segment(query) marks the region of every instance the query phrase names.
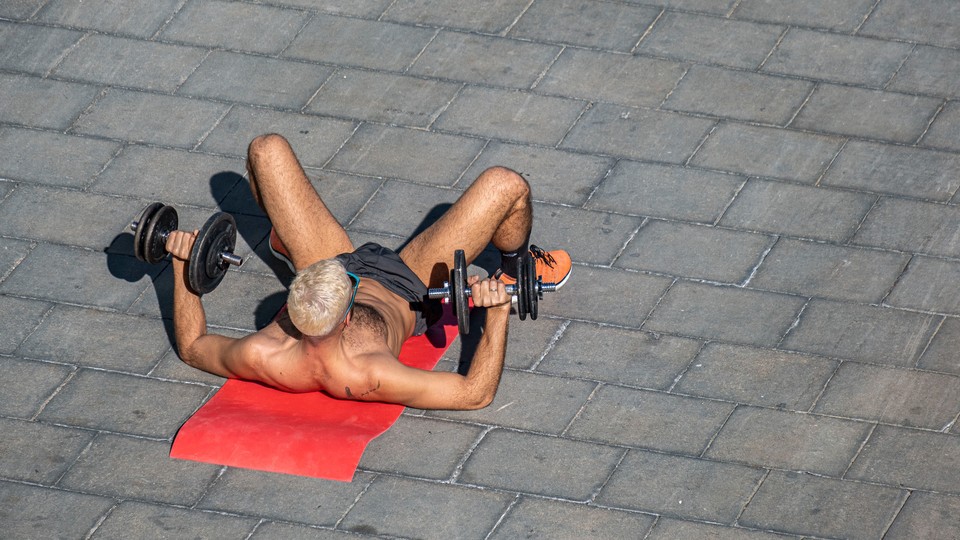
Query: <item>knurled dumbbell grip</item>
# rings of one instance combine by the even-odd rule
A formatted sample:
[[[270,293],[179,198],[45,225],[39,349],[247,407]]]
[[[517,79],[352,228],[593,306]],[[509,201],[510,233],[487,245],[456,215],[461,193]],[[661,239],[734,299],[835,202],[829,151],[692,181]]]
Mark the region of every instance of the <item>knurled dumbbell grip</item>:
[[[439,288],[429,288],[427,297],[430,299],[449,299],[452,294],[451,288],[448,282],[444,282],[444,286]],[[555,292],[557,288],[555,283],[540,283],[540,292]],[[511,284],[506,284],[505,289],[506,293],[512,296],[516,296],[518,289],[517,285]],[[468,297],[472,297],[472,292],[470,288],[465,288],[465,292]]]

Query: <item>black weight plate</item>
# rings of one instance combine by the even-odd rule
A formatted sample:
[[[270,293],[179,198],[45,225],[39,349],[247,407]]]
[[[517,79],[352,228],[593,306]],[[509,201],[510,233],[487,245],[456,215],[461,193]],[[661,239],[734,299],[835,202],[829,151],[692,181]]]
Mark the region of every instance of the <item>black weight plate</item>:
[[[165,246],[167,238],[171,232],[177,229],[178,223],[178,216],[176,210],[170,206],[163,206],[147,218],[147,228],[145,232],[141,249],[146,262],[156,264],[163,260],[167,253]]]
[[[151,203],[144,208],[134,222],[137,226],[134,230],[134,237],[133,244],[135,257],[141,261],[145,261],[143,248],[147,227],[147,222],[151,215],[164,205],[157,203]]]
[[[524,288],[524,293],[527,297],[527,309],[532,320],[536,320],[538,316],[538,300],[542,296],[538,295],[539,290],[540,277],[536,275],[536,263],[532,256],[528,254],[525,256],[527,269],[525,277],[527,281]]]
[[[450,285],[452,289],[452,295],[451,299],[458,321],[458,328],[461,335],[469,335],[470,325],[469,304],[466,289],[466,274],[467,268],[465,260],[465,254],[463,250],[456,250],[454,256],[454,267],[451,271],[450,280]]]
[[[225,252],[232,253],[235,247],[237,231],[234,218],[229,214],[220,212],[213,215],[200,230],[191,252],[188,268],[188,278],[191,289],[198,294],[205,294],[215,289],[223,279],[229,265],[221,259],[221,254]]]
[[[529,254],[517,258],[517,288],[516,292],[517,298],[517,312],[520,319],[525,320],[529,312],[529,304],[526,290],[528,278],[526,276],[529,272],[529,266],[527,262]]]

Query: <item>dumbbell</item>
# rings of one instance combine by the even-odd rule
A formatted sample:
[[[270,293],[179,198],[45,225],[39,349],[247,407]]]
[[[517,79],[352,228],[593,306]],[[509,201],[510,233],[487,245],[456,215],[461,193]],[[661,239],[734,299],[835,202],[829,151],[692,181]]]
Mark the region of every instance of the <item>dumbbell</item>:
[[[555,283],[543,283],[541,276],[536,275],[536,264],[530,253],[525,253],[522,257],[518,257],[517,278],[516,284],[509,284],[505,286],[507,294],[517,297],[517,312],[521,320],[525,320],[528,314],[534,321],[538,315],[538,303],[544,292],[555,292],[557,288]],[[428,288],[428,299],[440,299],[452,303],[458,320],[459,334],[468,335],[470,326],[468,304],[468,298],[472,296],[471,288],[467,286],[467,268],[464,250],[456,250],[454,254],[454,266],[450,273],[450,280],[440,288]]]
[[[191,251],[188,267],[188,282],[191,289],[198,294],[205,294],[215,289],[222,280],[229,265],[241,266],[243,259],[233,253],[236,243],[237,229],[235,220],[230,214],[219,212],[212,215],[199,231],[198,236]],[[175,208],[159,203],[150,203],[129,226],[134,232],[134,253],[137,259],[153,264],[161,262],[167,253],[165,246],[168,236],[178,228],[178,216]]]

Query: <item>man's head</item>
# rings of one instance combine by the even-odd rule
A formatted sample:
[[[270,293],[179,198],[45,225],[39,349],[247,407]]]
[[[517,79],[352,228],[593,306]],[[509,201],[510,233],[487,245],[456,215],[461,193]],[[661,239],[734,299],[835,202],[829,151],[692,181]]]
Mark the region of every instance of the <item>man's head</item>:
[[[328,335],[337,325],[343,322],[353,297],[353,284],[342,264],[334,259],[325,259],[317,262],[299,272],[291,284],[288,297],[288,310],[292,323],[306,336],[321,337]]]

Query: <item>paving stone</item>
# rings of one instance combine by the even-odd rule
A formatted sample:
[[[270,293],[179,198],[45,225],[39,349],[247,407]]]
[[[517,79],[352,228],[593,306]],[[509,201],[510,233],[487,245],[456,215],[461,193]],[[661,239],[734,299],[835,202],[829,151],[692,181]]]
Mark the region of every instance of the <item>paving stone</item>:
[[[169,337],[157,321],[106,312],[63,305],[57,305],[49,312],[40,325],[23,343],[18,350],[19,354],[33,358],[44,358],[54,361],[142,374],[150,370],[156,363],[160,355],[170,346]]]
[[[570,377],[583,378],[628,386],[664,390],[670,387],[676,378],[689,364],[701,347],[700,341],[671,336],[574,322],[566,330],[560,339],[537,367],[537,371]]]
[[[114,89],[110,89],[102,99],[78,119],[71,131],[81,134],[95,135],[123,140],[192,149],[227,111],[228,105],[196,100],[175,96],[155,95]],[[130,122],[129,118],[136,118],[137,122]]]
[[[890,90],[912,93],[930,94],[948,97],[960,97],[960,51],[926,46],[919,46],[914,49],[889,86]]]
[[[614,165],[614,159],[538,147],[517,145],[491,141],[462,176],[461,183],[475,179],[486,168],[498,165],[513,169],[523,176],[530,184],[533,200],[581,206],[586,201],[597,185]]]
[[[804,299],[792,296],[731,287],[723,287],[679,281],[665,296],[644,326],[644,330],[669,333],[749,345],[774,346],[791,325],[805,303]]]
[[[0,425],[4,433],[4,452],[0,453],[0,474],[5,478],[43,484],[53,484],[72,464],[94,436],[94,432],[39,423],[0,418]],[[3,393],[9,397],[20,397],[15,394]],[[0,485],[0,494],[4,490]]]
[[[200,48],[144,41],[97,34],[93,34],[85,37],[52,72],[57,77],[109,85],[171,93],[176,90],[199,65],[209,51]]]
[[[675,12],[666,12],[657,22],[650,33],[640,44],[637,52],[672,58],[751,69],[757,68],[773,48],[785,27],[781,26],[714,18]]]
[[[0,522],[4,523],[4,534],[14,538],[36,538],[43,537],[78,538],[83,537],[96,526],[102,515],[117,503],[113,500],[108,498],[41,487],[0,481]]]
[[[700,455],[734,409],[734,405],[706,400],[606,385],[600,388],[587,404],[584,410],[572,423],[565,435],[609,444],[645,448],[695,456]]]
[[[763,471],[739,465],[635,450],[631,450],[612,476],[597,498],[597,503],[617,507],[637,510],[669,516],[730,524],[736,520],[738,514],[749,499],[763,475]]]
[[[339,69],[326,81],[304,110],[311,113],[340,116],[389,124],[425,128],[431,124],[461,88],[460,84],[399,75],[348,69]]]
[[[918,256],[912,259],[906,273],[902,276],[885,302],[891,306],[952,314],[960,314],[960,295],[955,286],[960,275],[960,263],[939,259]]]
[[[908,539],[926,537],[934,538],[940,536],[944,537],[957,536],[960,532],[960,497],[950,496],[920,492],[912,492],[905,505],[884,537],[894,539]]]
[[[686,65],[681,63],[631,55],[566,47],[536,86],[536,90],[541,93],[586,99],[592,101],[601,101],[636,107],[658,107],[674,88],[687,69]]]
[[[59,482],[59,487],[89,493],[96,493],[109,497],[155,501],[161,503],[186,506],[194,504],[204,493],[207,487],[216,476],[221,466],[191,461],[175,460],[168,457],[170,446],[169,441],[155,441],[101,433]]]
[[[428,539],[445,539],[459,536],[473,538],[484,536],[493,528],[509,503],[510,495],[488,490],[479,490],[446,484],[426,483],[408,479],[383,476],[377,479],[350,510],[338,527],[349,531],[367,534],[414,537]]]
[[[462,193],[461,191],[422,186],[391,180],[387,180],[353,222],[351,228],[379,234],[390,234],[412,239],[415,232],[421,230],[440,217]]]
[[[479,446],[468,459],[458,480],[462,483],[578,501],[585,501],[602,486],[623,455],[623,450],[608,446],[539,435],[501,430],[493,430],[481,441]],[[561,476],[556,471],[563,471]]]
[[[746,182],[743,177],[688,168],[621,160],[601,183],[585,205],[588,209],[665,218],[670,218],[705,223],[714,223]]]
[[[556,145],[581,114],[585,106],[584,101],[539,95],[516,91],[467,86],[440,116],[434,125],[436,129],[498,139],[502,141],[525,142],[549,146]]]
[[[695,65],[686,74],[664,104],[664,108],[668,109],[768,124],[782,125],[787,124],[801,106],[813,87],[810,82],[767,75],[741,72],[706,66]]]
[[[788,184],[750,179],[718,223],[723,226],[810,239],[839,242],[843,241],[855,233],[860,222],[870,209],[877,198],[872,195],[832,189]]]
[[[100,539],[117,539],[157,537],[181,537],[193,535],[203,535],[238,538],[248,536],[258,523],[256,518],[245,518],[216,513],[142,503],[133,501],[124,501],[98,526],[93,538]]]
[[[84,34],[78,31],[24,24],[16,24],[0,21],[0,68],[6,70],[44,76],[55,67],[65,53],[79,41]],[[8,5],[4,1],[4,8]]]
[[[286,540],[356,540],[358,535],[350,532],[306,526],[284,523],[267,521],[258,526],[255,531],[249,538],[253,540],[271,539],[282,538]]]
[[[654,516],[555,501],[525,497],[521,497],[519,501],[508,513],[489,537],[493,539],[511,539],[530,537],[553,538],[618,538],[641,537],[654,522]]]
[[[288,58],[302,59],[334,64],[400,72],[407,68],[435,35],[435,30],[403,25],[320,14],[316,16],[302,29],[289,47],[281,55]]]
[[[270,55],[280,54],[293,39],[309,18],[309,14],[299,10],[279,9],[274,7],[213,0],[203,0],[198,2],[188,2],[164,28],[160,35],[161,39],[183,42],[211,47],[249,51]]]
[[[511,320],[508,333],[507,352],[504,366],[515,369],[528,369],[540,362],[545,352],[569,324],[567,321],[548,319],[541,317],[534,323],[522,322],[517,318]],[[473,310],[471,316],[471,335],[461,336],[451,342],[441,360],[450,364],[449,371],[463,370],[469,362],[478,343],[484,317],[481,310]]]
[[[64,135],[56,133],[10,128],[0,128],[0,151],[5,157],[0,166],[0,177],[28,182],[73,187],[80,187],[89,183],[104,167],[120,149],[120,145],[109,141]],[[59,159],[48,159],[49,155],[57,155]]]
[[[738,4],[733,18],[785,24],[792,26],[803,26],[823,28],[849,33],[856,29],[875,5],[874,0],[816,0],[799,3],[788,0],[745,0]]]
[[[641,225],[642,219],[638,217],[596,212],[563,206],[534,203],[534,223],[531,242],[548,249],[562,248],[568,251],[573,259],[579,262],[607,265],[614,262],[623,246],[629,241],[630,237]]]
[[[365,124],[347,141],[330,163],[330,168],[361,174],[400,179],[443,186],[450,186],[456,183],[464,169],[476,158],[483,146],[482,141],[458,136],[394,127]]]
[[[800,539],[796,536],[786,536],[769,532],[747,529],[740,527],[726,527],[713,524],[693,522],[667,518],[659,518],[655,526],[645,540],[661,540],[683,538],[709,538],[713,540],[785,540],[789,538]]]
[[[61,130],[65,130],[93,100],[100,91],[98,87],[20,75],[0,74],[0,94],[5,96],[3,103],[0,103],[0,122]]]
[[[179,4],[178,0],[86,0],[81,3],[64,0],[54,0],[47,3],[36,16],[39,21],[77,28],[96,30],[101,32],[130,35],[141,38],[150,38],[176,11]]]
[[[875,208],[869,213],[857,233],[852,240],[853,244],[956,258],[960,256],[960,208],[953,206],[892,198],[881,197]]]
[[[844,303],[813,299],[803,312],[797,325],[783,340],[782,347],[786,349],[874,363],[912,367],[929,341],[939,322],[934,316],[880,307]]]
[[[889,92],[826,84],[821,84],[816,88],[808,101],[789,127],[844,135],[912,144],[923,134],[934,114],[942,103],[939,99]]]
[[[960,492],[952,475],[943,472],[956,470],[960,463],[960,437],[949,434],[886,426],[880,425],[874,432],[846,474],[847,478],[892,485],[908,489],[930,490],[956,494]]]
[[[652,220],[642,227],[626,247],[621,257],[616,262],[617,266],[692,278],[696,278],[729,283],[740,283],[747,279],[763,254],[771,248],[775,239],[766,235],[748,233],[713,227]]]
[[[857,141],[851,141],[843,149],[822,180],[822,185],[845,187],[853,189],[942,201],[949,201],[960,187],[960,179],[950,172],[960,168],[960,155],[950,153]]]
[[[876,303],[882,300],[896,282],[909,260],[909,256],[899,253],[851,248],[826,244],[782,238],[765,258],[749,284],[753,287],[801,295],[864,303]]]
[[[20,345],[36,328],[52,307],[49,303],[18,298],[0,294],[0,311],[8,316],[0,318],[0,353],[8,354],[14,352]]]
[[[21,21],[29,18],[44,4],[43,0],[9,0],[0,7],[0,17]]]
[[[27,419],[31,418],[73,370],[68,366],[34,361],[13,357],[6,357],[0,356],[0,372],[4,373],[4,377],[0,381],[0,393],[5,396],[5,400],[0,403],[0,415]]]
[[[203,497],[196,507],[200,509],[247,515],[252,515],[292,522],[332,526],[342,517],[344,507],[355,501],[374,478],[370,475],[362,472],[355,475],[353,482],[346,483],[292,475],[282,475],[258,471],[228,468]]]
[[[798,411],[808,411],[837,367],[837,362],[819,357],[713,343],[708,343],[671,391],[678,393],[730,401],[738,403]]]
[[[774,471],[765,480],[738,521],[743,525],[804,535],[868,539],[881,537],[885,529],[900,508],[906,493],[896,489],[853,482],[846,482],[799,473]]]
[[[922,145],[943,148],[955,151],[960,151],[960,102],[949,102],[936,118],[922,141]],[[960,199],[955,196],[952,202],[957,203]]]
[[[499,0],[482,4],[465,3],[454,0],[401,0],[393,2],[383,1],[384,7],[389,6],[380,18],[389,21],[410,23],[426,26],[437,26],[447,28],[457,28],[491,34],[500,34],[512,25],[529,4],[526,0]]]
[[[802,29],[790,29],[765,64],[761,71],[791,75],[819,80],[881,88],[897,71],[913,47],[908,44]]]
[[[831,379],[823,395],[818,401],[815,411],[831,415],[937,430],[952,422],[960,411],[960,378],[924,372],[845,362]]]
[[[642,0],[646,4],[659,5],[664,7],[682,11],[689,11],[722,15],[726,15],[731,9],[735,3],[735,0],[723,0],[719,1],[713,0]],[[641,0],[628,0],[632,2],[638,2]]]
[[[841,476],[870,432],[870,424],[813,415],[743,406],[736,409],[725,424],[704,456],[724,462],[736,462],[759,467],[803,471],[830,476]]]
[[[960,319],[947,316],[925,352],[917,364],[918,368],[932,370],[960,375],[960,364],[956,360],[956,351],[960,349]]]
[[[577,265],[573,269],[568,282],[558,294],[562,296],[562,301],[556,300],[549,307],[550,313],[555,316],[578,320],[612,324],[632,328],[639,328],[644,320],[671,283],[669,278],[645,275],[636,272],[620,271],[613,269],[582,266]],[[546,297],[541,303],[549,301]]]
[[[661,111],[621,107],[607,104],[599,104],[589,109],[564,138],[561,148],[639,160],[650,160],[678,164],[686,162],[713,126],[715,121]]]
[[[203,384],[219,388],[227,379],[204,372],[188,365],[179,358],[175,347],[171,347],[161,358],[157,364],[148,374],[149,376],[165,380],[178,381]],[[242,337],[250,332],[233,332],[218,328],[216,333],[230,337]],[[170,321],[168,328],[173,326]]]
[[[566,0],[550,2],[534,2],[523,14],[510,32],[510,36],[543,41],[628,52],[634,48],[646,30],[657,18],[659,10],[646,6],[638,6],[608,3],[584,3]]]
[[[516,41],[495,37],[442,31],[424,50],[409,69],[411,74],[482,84],[510,87],[521,89],[530,88],[561,51],[560,47],[524,41]]]
[[[840,150],[842,139],[815,134],[734,123],[722,122],[691,159],[691,164],[748,175],[775,178],[810,184],[815,183]]]
[[[935,0],[925,3],[920,10],[913,3],[906,0],[892,0],[877,7],[860,30],[861,34],[930,44],[955,48],[960,47],[960,12],[955,4],[949,0]]]
[[[482,432],[484,428],[463,424],[413,416],[404,414],[400,417],[394,426],[372,441],[367,447],[358,467],[362,470],[378,471],[401,475],[442,480],[450,478],[463,456],[468,453]]]

